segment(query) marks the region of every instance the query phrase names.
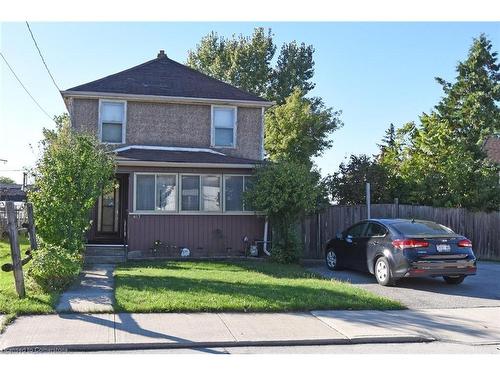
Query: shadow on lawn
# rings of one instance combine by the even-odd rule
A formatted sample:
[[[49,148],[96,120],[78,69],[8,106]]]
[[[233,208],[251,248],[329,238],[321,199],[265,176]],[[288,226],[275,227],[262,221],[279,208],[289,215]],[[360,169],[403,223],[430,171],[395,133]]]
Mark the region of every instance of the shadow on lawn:
[[[139,307],[133,311],[145,312],[178,311],[294,311],[307,311],[313,309],[393,309],[402,308],[399,304],[364,291],[347,285],[344,290],[341,285],[339,290],[321,287],[311,287],[297,284],[285,285],[277,283],[244,282],[233,281],[229,282],[216,280],[202,279],[194,279],[187,277],[131,275],[119,275],[116,280],[117,291],[116,296],[116,307],[119,312],[127,309],[120,302],[120,287],[124,288],[125,292],[132,290],[137,301],[127,301]],[[193,309],[185,308],[179,309],[173,304],[170,310],[161,300],[148,306],[144,299],[144,292],[150,295],[157,295],[165,301],[171,298],[193,298]],[[218,307],[213,307],[213,300],[209,298],[204,299],[207,294],[212,295],[218,295]],[[169,296],[172,292],[179,296]]]
[[[150,269],[166,270],[164,269],[174,270],[226,272],[232,272],[239,273],[243,271],[249,271],[264,274],[276,278],[287,278],[294,279],[298,278],[319,279],[324,279],[324,277],[308,270],[297,264],[281,264],[266,260],[240,259],[242,260],[203,260],[169,261],[142,261],[128,262],[126,265],[118,267],[123,271],[128,271],[135,272],[138,266]]]

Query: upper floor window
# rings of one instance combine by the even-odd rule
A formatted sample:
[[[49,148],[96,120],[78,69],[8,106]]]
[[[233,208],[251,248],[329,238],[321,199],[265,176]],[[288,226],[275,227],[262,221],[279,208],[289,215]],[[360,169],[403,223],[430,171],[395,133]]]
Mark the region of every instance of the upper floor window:
[[[100,121],[100,134],[102,142],[111,143],[125,143],[125,133],[126,111],[126,102],[122,101],[100,101],[100,111],[99,115]]]
[[[212,106],[212,146],[217,147],[228,147],[232,148],[235,147],[236,141],[236,124],[237,112],[236,107],[220,106]]]

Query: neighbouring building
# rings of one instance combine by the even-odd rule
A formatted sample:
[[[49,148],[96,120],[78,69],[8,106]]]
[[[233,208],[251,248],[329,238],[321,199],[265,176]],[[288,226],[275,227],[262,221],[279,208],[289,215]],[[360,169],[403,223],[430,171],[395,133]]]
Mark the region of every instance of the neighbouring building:
[[[106,254],[115,256],[118,249],[126,249],[129,258],[179,257],[183,249],[187,248],[191,257],[215,257],[240,256],[245,254],[245,238],[251,241],[263,239],[264,219],[243,203],[243,193],[250,183],[253,170],[263,159],[264,111],[273,103],[203,74],[168,58],[161,50],[157,58],[118,73],[61,92],[71,117],[71,125],[76,131],[94,134],[100,141],[113,147],[117,159],[116,186],[114,192],[101,196],[94,209],[92,227],[88,234],[88,241],[93,247],[88,258]]]

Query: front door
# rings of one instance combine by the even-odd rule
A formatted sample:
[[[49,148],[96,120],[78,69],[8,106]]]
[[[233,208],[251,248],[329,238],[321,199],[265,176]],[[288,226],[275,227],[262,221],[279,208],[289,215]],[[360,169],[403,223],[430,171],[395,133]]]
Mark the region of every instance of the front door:
[[[124,243],[125,235],[124,219],[126,214],[127,192],[127,176],[121,175],[117,175],[115,179],[115,184],[113,189],[106,193],[101,194],[94,210],[93,227],[90,235],[89,242],[94,243],[111,243],[113,244]]]

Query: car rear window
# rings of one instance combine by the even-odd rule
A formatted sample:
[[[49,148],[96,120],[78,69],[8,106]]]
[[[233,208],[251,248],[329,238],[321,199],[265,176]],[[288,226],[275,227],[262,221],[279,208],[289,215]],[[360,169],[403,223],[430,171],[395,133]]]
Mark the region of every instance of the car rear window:
[[[437,223],[431,222],[420,222],[416,221],[414,222],[409,221],[405,222],[393,223],[392,226],[397,230],[404,235],[411,236],[429,236],[452,235],[456,234],[450,229],[444,226]]]

